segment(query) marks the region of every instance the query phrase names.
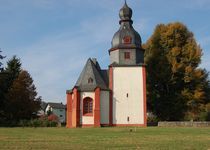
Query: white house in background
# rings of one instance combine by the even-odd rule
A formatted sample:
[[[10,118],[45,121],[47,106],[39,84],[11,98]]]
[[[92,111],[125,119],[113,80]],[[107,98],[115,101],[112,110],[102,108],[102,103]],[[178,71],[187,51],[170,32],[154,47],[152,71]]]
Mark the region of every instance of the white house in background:
[[[43,101],[41,101],[40,108],[41,109],[37,112],[37,116],[41,116],[45,115],[45,109],[47,105],[47,103]]]
[[[55,115],[60,119],[58,120],[62,123],[66,123],[66,105],[65,105],[61,103],[54,103],[50,102],[48,103],[47,104],[45,109],[45,113],[46,115],[49,111],[53,112],[51,113]]]

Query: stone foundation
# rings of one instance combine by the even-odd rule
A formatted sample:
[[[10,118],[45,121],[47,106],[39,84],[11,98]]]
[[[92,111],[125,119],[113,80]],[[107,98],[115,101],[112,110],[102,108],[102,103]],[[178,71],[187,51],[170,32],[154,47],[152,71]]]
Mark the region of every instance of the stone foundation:
[[[176,121],[172,121],[170,122],[167,121],[163,122],[158,122],[158,127],[210,127],[210,121],[206,122],[200,122],[186,121],[182,122],[180,121],[174,122]]]

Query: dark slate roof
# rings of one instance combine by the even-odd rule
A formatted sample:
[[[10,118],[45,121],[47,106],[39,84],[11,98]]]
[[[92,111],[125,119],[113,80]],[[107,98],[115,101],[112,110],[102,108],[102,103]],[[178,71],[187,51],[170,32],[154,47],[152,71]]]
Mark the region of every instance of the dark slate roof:
[[[120,21],[120,28],[114,35],[112,41],[112,46],[110,50],[115,49],[132,48],[136,48],[140,49],[142,43],[141,38],[138,32],[136,31],[135,30],[132,25],[133,23],[132,19],[131,21],[132,13],[132,9],[128,7],[127,3],[125,2],[124,6],[120,9],[120,11],[119,15],[121,20]],[[127,36],[131,37],[131,43],[124,44],[123,42],[123,38],[125,37]]]
[[[40,106],[42,110],[46,110],[45,109],[47,105],[47,103],[43,101],[42,100]]]
[[[65,109],[66,107],[67,106],[61,103],[54,103],[50,102],[46,104],[50,105],[50,107],[57,109]]]
[[[131,20],[132,16],[132,9],[127,5],[126,0],[124,6],[120,9],[119,16],[121,20]]]
[[[101,71],[101,75],[105,82],[108,88],[109,82],[109,74],[108,70],[101,70],[100,73]]]
[[[91,59],[89,58],[86,63],[86,64],[81,73],[78,80],[77,81],[75,86],[81,91],[91,91],[95,90],[96,87],[100,87],[103,90],[108,90],[108,78],[107,71],[105,70],[101,70],[99,65],[96,59]],[[92,82],[88,82],[88,80],[92,80]]]

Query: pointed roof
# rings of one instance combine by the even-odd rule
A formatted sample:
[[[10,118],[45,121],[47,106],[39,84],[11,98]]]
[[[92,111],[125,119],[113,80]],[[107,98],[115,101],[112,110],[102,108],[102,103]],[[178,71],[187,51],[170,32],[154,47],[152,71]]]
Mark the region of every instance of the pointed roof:
[[[126,1],[125,0],[124,6],[120,9],[119,16],[121,20],[120,23],[121,25],[121,22],[126,21],[124,20],[129,21],[132,23],[132,19],[131,21],[132,15],[132,9],[128,6]]]
[[[120,19],[119,24],[120,22],[120,27],[118,31],[114,34],[112,41],[112,46],[109,52],[116,49],[123,49],[134,48],[144,50],[141,48],[142,43],[140,34],[133,28],[132,23],[133,25],[132,16],[132,10],[127,4],[125,0],[125,3],[121,9],[120,8],[119,15]],[[128,37],[131,39],[130,43],[124,43],[124,38],[125,38]]]
[[[42,100],[40,106],[42,110],[46,110],[45,109],[47,105],[47,103],[43,101]]]
[[[99,65],[96,59],[91,59],[89,58],[86,63],[86,64],[81,73],[77,81],[75,86],[81,91],[94,91],[96,87],[99,87],[104,90],[108,90],[108,88],[104,74],[104,71],[101,70]]]

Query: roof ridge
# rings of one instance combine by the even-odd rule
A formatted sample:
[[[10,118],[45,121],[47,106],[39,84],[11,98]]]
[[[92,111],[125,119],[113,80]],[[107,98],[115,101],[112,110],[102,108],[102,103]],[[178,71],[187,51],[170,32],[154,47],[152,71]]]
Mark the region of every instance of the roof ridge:
[[[89,58],[86,63],[79,77],[79,78],[76,83],[76,86],[81,89],[92,90],[94,90],[97,86],[103,89],[106,89],[107,87],[106,82],[105,82],[101,73],[100,65],[99,65],[97,61],[95,62],[93,62],[91,58]],[[91,83],[88,82],[88,79],[91,78],[93,79],[93,82]],[[98,67],[96,65],[97,63]]]
[[[92,69],[94,68],[94,69],[96,69],[97,72],[100,76],[97,76],[101,78],[98,78],[96,77],[96,74],[93,74],[95,78],[95,81],[96,81],[96,86],[98,84],[98,82],[101,82],[97,80],[101,80],[103,82],[104,85],[106,85],[104,79],[103,79],[101,72],[102,69],[98,70],[98,69],[97,67],[96,64],[94,64],[94,62],[90,59],[93,67]],[[95,62],[98,63],[98,62]],[[100,65],[98,64],[98,65]],[[100,67],[100,66],[99,67]]]

